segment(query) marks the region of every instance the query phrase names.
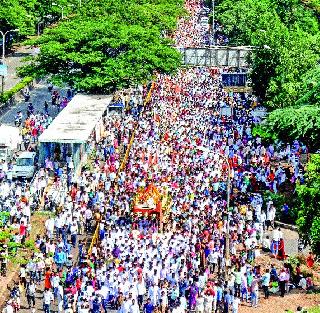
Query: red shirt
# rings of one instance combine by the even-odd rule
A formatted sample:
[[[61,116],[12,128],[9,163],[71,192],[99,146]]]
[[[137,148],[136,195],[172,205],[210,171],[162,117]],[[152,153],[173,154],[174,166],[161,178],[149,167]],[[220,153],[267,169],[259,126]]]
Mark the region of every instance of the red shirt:
[[[26,226],[22,224],[21,223],[19,230],[19,235],[21,236],[25,236],[26,234]]]

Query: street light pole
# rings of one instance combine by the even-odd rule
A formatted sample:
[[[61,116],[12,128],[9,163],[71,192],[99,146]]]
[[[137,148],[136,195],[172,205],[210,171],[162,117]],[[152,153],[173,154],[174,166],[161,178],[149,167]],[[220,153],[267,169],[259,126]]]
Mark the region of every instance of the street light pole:
[[[5,37],[7,33],[8,32],[4,33],[1,31],[2,39],[2,64],[5,64]]]
[[[58,6],[61,10],[61,16],[63,20],[64,18],[64,7],[56,3],[52,3],[52,6]]]
[[[229,218],[230,200],[230,192],[231,188],[230,184],[231,180],[231,171],[229,162],[227,157],[223,155],[223,158],[225,162],[227,165],[228,172],[227,185],[227,220],[226,235],[225,254],[226,263],[226,267],[230,265],[229,263],[230,261],[230,222]],[[228,272],[229,271],[225,270],[225,277],[227,280],[228,276]]]
[[[8,31],[4,33],[1,30],[0,33],[2,36],[2,64],[5,64],[5,39],[6,35],[10,32],[17,32],[20,30],[18,29],[11,29],[13,30],[8,30]]]
[[[2,36],[2,63],[4,66],[5,62],[5,39],[6,35],[10,32],[17,32],[20,30],[18,29],[11,29],[13,30],[9,30],[4,33],[1,30],[0,33]],[[4,76],[2,76],[2,94],[4,90],[4,84],[5,84],[4,80]]]
[[[5,37],[7,33],[8,32],[4,33],[1,30],[2,40],[2,63],[4,66],[5,58]],[[4,77],[2,74],[1,79],[1,93],[5,92],[4,91],[4,87],[5,83],[4,81]]]

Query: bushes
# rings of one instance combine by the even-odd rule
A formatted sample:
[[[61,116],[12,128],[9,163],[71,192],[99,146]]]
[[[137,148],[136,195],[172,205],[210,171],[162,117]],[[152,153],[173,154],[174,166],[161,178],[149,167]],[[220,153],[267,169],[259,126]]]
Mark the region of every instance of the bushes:
[[[10,216],[10,213],[5,211],[1,211],[0,214],[0,227],[2,227],[6,225],[8,220]]]
[[[25,246],[24,244],[25,248],[32,250],[35,250],[35,241],[31,239],[29,239],[25,241]]]
[[[12,237],[12,236],[11,232],[7,230],[2,230],[4,231],[0,231],[0,241],[2,242],[6,242],[7,239],[11,239]]]
[[[301,236],[306,243],[310,244],[313,251],[316,255],[320,256],[320,188],[319,190],[320,182],[320,154],[311,155],[310,161],[307,166],[306,181],[305,185],[297,185],[296,189],[297,193],[297,206],[298,218],[296,222]]]
[[[21,82],[20,82],[10,89],[11,90],[6,91],[0,95],[0,103],[4,104],[17,93],[19,92],[34,80],[34,78],[29,76],[24,78],[23,78]]]
[[[252,134],[253,136],[257,136],[261,138],[267,144],[272,142],[276,140],[277,138],[275,134],[263,124],[259,124],[253,127]]]

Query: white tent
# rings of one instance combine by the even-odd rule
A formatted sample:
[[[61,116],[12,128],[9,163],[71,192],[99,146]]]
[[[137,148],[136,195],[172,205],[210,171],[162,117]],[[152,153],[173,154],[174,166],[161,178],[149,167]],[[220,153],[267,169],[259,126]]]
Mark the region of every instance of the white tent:
[[[112,97],[113,96],[97,95],[84,95],[78,94],[70,102],[59,114],[45,131],[40,135],[39,140],[40,143],[84,143],[88,140],[93,131],[107,109]]]

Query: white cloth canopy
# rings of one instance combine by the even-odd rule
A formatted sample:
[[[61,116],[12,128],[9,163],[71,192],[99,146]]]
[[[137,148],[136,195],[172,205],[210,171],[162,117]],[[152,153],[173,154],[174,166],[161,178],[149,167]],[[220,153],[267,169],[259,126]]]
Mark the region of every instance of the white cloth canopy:
[[[39,136],[39,142],[78,143],[82,143],[86,142],[107,109],[112,97],[113,96],[99,95],[82,95],[80,94],[75,96],[53,121],[47,129]]]

